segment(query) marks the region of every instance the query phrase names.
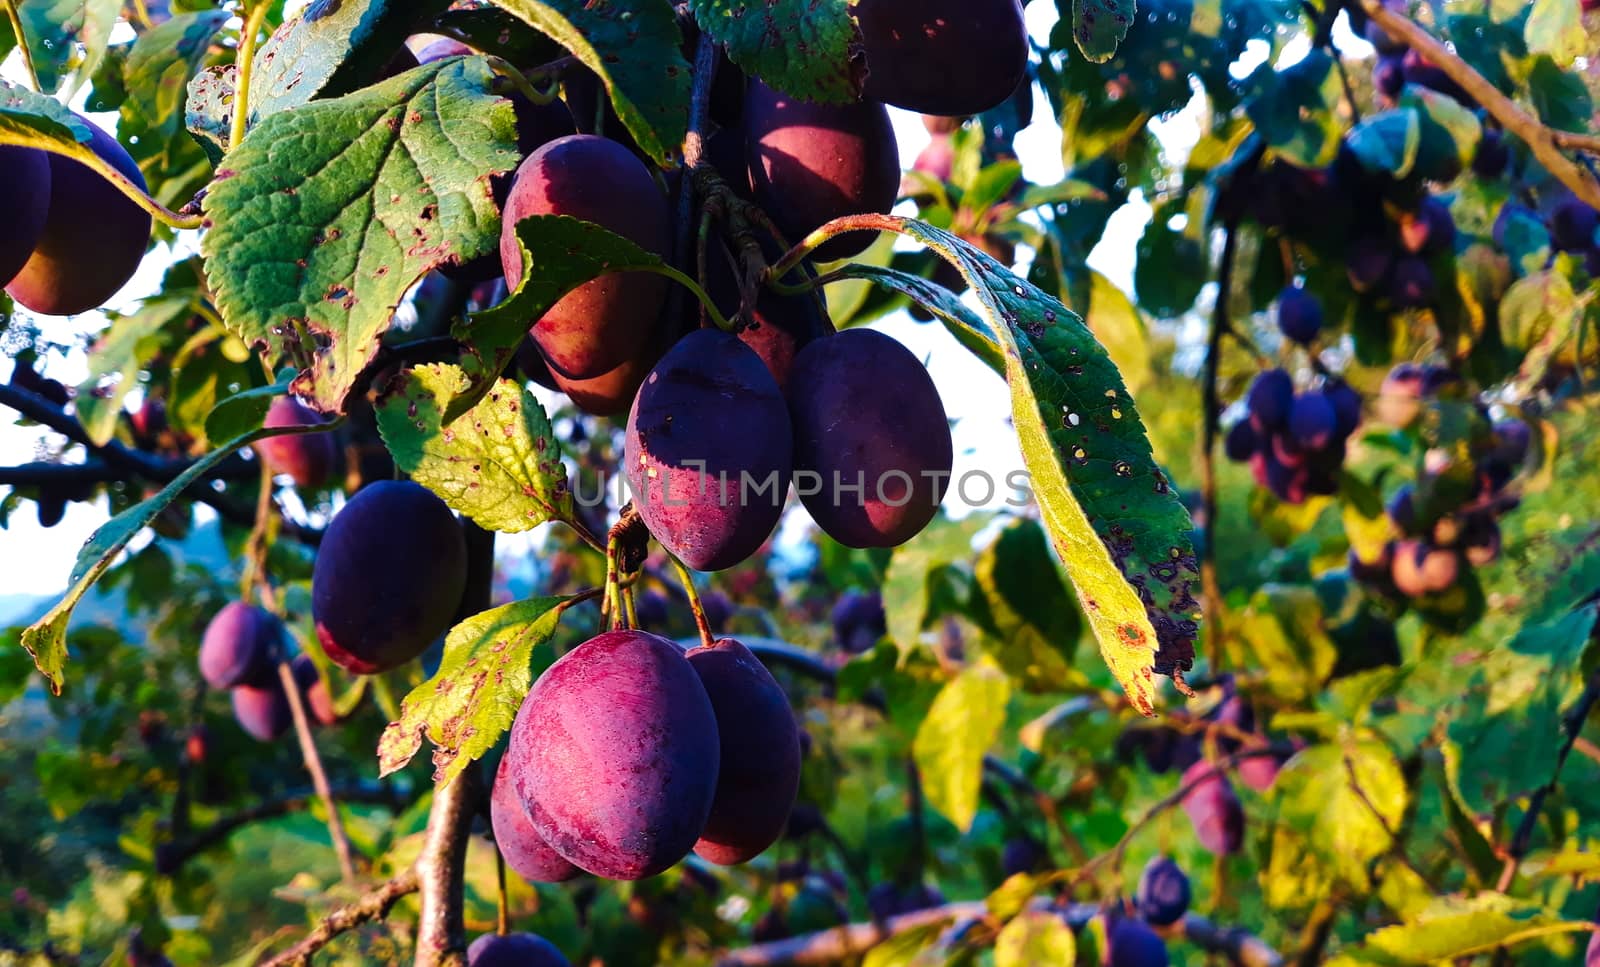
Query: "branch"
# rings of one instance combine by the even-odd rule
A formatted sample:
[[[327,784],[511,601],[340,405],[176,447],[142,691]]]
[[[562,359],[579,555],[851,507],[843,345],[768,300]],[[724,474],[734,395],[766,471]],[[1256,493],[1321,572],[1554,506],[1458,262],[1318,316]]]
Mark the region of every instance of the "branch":
[[[155,853],[156,873],[171,876],[190,860],[229,838],[234,831],[254,823],[306,810],[317,798],[316,790],[299,790],[275,799],[263,802],[221,818],[189,837],[157,846]],[[386,805],[398,805],[392,789],[362,785],[336,789],[337,797],[348,802],[362,802]]]
[[[1548,794],[1555,789],[1560,773],[1576,742],[1583,725],[1600,696],[1600,669],[1590,674],[1584,691],[1572,709],[1564,716],[1563,723],[1567,736],[1559,751],[1555,768],[1549,780],[1534,793],[1512,839],[1496,889],[1503,894],[1512,886],[1517,867],[1530,848],[1533,833]]]
[[[683,168],[678,200],[677,233],[674,242],[674,265],[689,273],[694,271],[691,245],[694,225],[698,220],[693,218],[696,187],[692,171],[703,163],[705,129],[709,111],[710,93],[718,61],[715,42],[709,34],[702,31],[695,57],[688,127],[683,146]],[[676,330],[682,317],[686,296],[680,287],[674,287],[668,327]]]
[[[1554,131],[1526,112],[1414,21],[1378,0],[1362,0],[1362,5],[1369,17],[1387,32],[1421,54],[1474,99],[1505,128],[1527,143],[1535,158],[1580,199],[1593,208],[1600,209],[1600,183],[1560,151],[1562,143],[1573,144],[1569,139],[1576,136]]]
[[[1203,374],[1201,477],[1202,505],[1204,515],[1203,542],[1200,554],[1203,605],[1202,613],[1207,620],[1207,655],[1214,669],[1222,668],[1222,616],[1224,605],[1217,572],[1215,550],[1219,507],[1216,471],[1216,451],[1221,408],[1218,387],[1222,338],[1231,328],[1229,313],[1237,239],[1236,225],[1230,221],[1224,228],[1224,241],[1219,265],[1218,286]]]
[[[309,967],[312,955],[340,935],[365,923],[384,919],[400,899],[419,890],[419,876],[413,867],[399,874],[363,897],[330,913],[313,931],[291,949],[266,962],[262,967]]]
[[[346,883],[356,882],[356,872],[351,845],[343,824],[336,799],[330,785],[313,737],[299,686],[289,661],[283,660],[278,663],[279,678],[287,697],[304,764],[327,814],[326,823],[343,878]]]

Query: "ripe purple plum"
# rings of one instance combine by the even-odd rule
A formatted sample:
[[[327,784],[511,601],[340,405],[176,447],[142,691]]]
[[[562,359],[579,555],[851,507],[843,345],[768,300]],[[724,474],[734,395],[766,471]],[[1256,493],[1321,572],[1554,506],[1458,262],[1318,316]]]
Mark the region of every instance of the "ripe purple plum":
[[[522,281],[522,251],[515,233],[516,222],[537,215],[565,215],[589,221],[625,237],[657,255],[668,256],[671,250],[671,219],[668,203],[643,163],[619,143],[591,135],[574,135],[553,140],[531,153],[518,168],[504,206],[500,252],[506,283],[514,289]],[[643,351],[657,325],[666,294],[665,279],[651,273],[614,273],[591,280],[561,298],[539,319],[531,321],[531,334],[553,370],[570,379],[591,379],[611,372]]]
[[[1029,48],[1020,0],[862,0],[852,9],[861,32],[869,73],[864,86],[864,97],[926,114],[955,116],[980,113],[1004,102],[1018,86],[1026,72]]]
[[[672,641],[639,631],[613,631],[594,637],[562,657],[539,678],[526,698],[512,729],[506,774],[540,838],[578,868],[609,879],[636,880],[659,874],[686,856],[705,829],[715,797],[720,766],[720,742],[714,706],[693,667]]]
[[[1143,869],[1137,887],[1135,906],[1141,918],[1153,926],[1168,926],[1180,920],[1188,910],[1192,897],[1191,885],[1187,876],[1174,860],[1169,857],[1159,855],[1152,858]]]
[[[1407,256],[1399,259],[1395,262],[1392,276],[1389,281],[1388,295],[1391,301],[1397,308],[1421,308],[1429,305],[1433,300],[1436,290],[1434,275],[1425,260],[1415,256]]]
[[[1557,205],[1550,217],[1549,226],[1552,240],[1556,247],[1564,251],[1584,251],[1595,245],[1595,232],[1600,226],[1600,213],[1578,199],[1570,198]]]
[[[221,690],[243,685],[266,687],[276,681],[276,665],[283,642],[283,628],[275,616],[258,607],[239,601],[233,601],[223,607],[206,627],[199,652],[199,668],[203,679],[213,688]]]
[[[488,934],[479,937],[467,948],[468,967],[570,967],[570,962],[554,944],[540,936],[529,933],[513,933],[504,935]]]
[[[764,287],[758,291],[753,308],[739,320],[738,337],[761,357],[781,390],[786,389],[795,357],[803,348],[824,334],[828,327],[816,300],[811,294],[784,295]],[[707,261],[707,290],[713,302],[728,318],[733,319],[743,309],[737,276],[718,245],[713,245]]]
[[[1288,340],[1307,346],[1319,336],[1323,326],[1324,314],[1322,304],[1315,296],[1298,286],[1290,285],[1279,294],[1277,317],[1279,329]]]
[[[51,161],[46,152],[12,145],[0,146],[0,211],[7,212],[8,224],[6,232],[0,236],[0,285],[8,284],[29,260],[46,225],[51,201]]]
[[[1258,429],[1269,430],[1278,430],[1286,428],[1295,397],[1293,381],[1290,375],[1282,369],[1272,369],[1261,372],[1253,381],[1247,395],[1246,401],[1251,420]]]
[[[1151,927],[1141,920],[1125,917],[1116,920],[1108,926],[1106,940],[1107,947],[1106,960],[1108,967],[1168,967],[1170,958],[1164,941]]]
[[[265,438],[253,445],[257,454],[275,475],[286,475],[293,478],[297,486],[310,489],[318,489],[324,486],[332,476],[339,457],[338,447],[332,433],[306,433]],[[264,423],[265,427],[292,427],[315,426],[325,422],[320,414],[290,396],[275,398],[269,407]]]
[[[50,315],[71,315],[100,307],[128,282],[139,266],[151,235],[152,217],[108,181],[83,164],[62,155],[50,153],[49,210],[30,257],[5,287],[15,301],[34,312]],[[85,120],[92,136],[86,146],[143,191],[148,187],[136,163],[115,138]]]
[[[757,551],[779,522],[794,460],[791,428],[782,393],[759,356],[735,336],[715,329],[700,329],[684,337],[663,358],[641,386],[629,415],[624,451],[627,478],[642,519],[666,549],[697,570],[721,570],[741,562]]]
[[[449,627],[459,605],[466,582],[466,546],[459,524],[443,501],[418,484],[407,481],[384,481],[364,487],[336,514],[325,534],[313,570],[312,609],[319,640],[331,660],[352,673],[365,675],[393,669],[415,658]]]
[[[1497,178],[1504,173],[1510,162],[1511,155],[1510,150],[1501,131],[1491,128],[1484,131],[1471,165],[1473,172],[1482,178],[1489,179]]]
[[[1300,445],[1309,450],[1317,450],[1323,448],[1334,438],[1338,423],[1338,418],[1331,401],[1319,391],[1297,395],[1291,408],[1289,423],[1289,431]]]
[[[1262,441],[1247,418],[1239,421],[1230,428],[1224,439],[1224,450],[1229,459],[1236,462],[1245,462],[1260,449]]]
[[[1217,856],[1230,855],[1239,851],[1243,846],[1244,816],[1242,805],[1226,775],[1211,762],[1200,761],[1191,766],[1183,775],[1182,784],[1190,790],[1183,798],[1183,806],[1203,847]]]
[[[233,688],[230,693],[236,720],[247,733],[259,741],[270,742],[277,740],[293,726],[293,717],[287,696],[277,679],[273,679],[262,686],[240,685]]]
[[[814,474],[816,486],[801,488],[800,496],[811,516],[827,534],[844,545],[857,548],[898,546],[918,534],[936,515],[952,470],[953,450],[948,422],[940,396],[922,363],[895,339],[874,330],[857,328],[818,340],[799,353],[792,371],[789,410],[793,420],[796,473]]]
[[[1359,426],[1362,418],[1363,401],[1359,392],[1341,380],[1331,380],[1324,385],[1322,392],[1334,409],[1336,420],[1335,434],[1340,438],[1349,438]]]
[[[1041,844],[1030,836],[1019,836],[1006,841],[1002,849],[1002,874],[1007,877],[1022,873],[1035,873],[1049,864],[1049,857]]]
[[[887,632],[886,615],[881,595],[875,592],[849,591],[839,597],[832,610],[831,619],[835,641],[841,649],[850,654],[859,654],[870,650]]]
[[[797,726],[786,695],[764,665],[737,639],[724,638],[688,651],[687,658],[705,688],[715,714],[720,738],[720,768],[711,813],[694,851],[704,859],[720,865],[738,865],[758,855],[778,839],[788,819],[799,787],[801,754]]]
[[[868,102],[840,105],[808,102],[773,89],[752,78],[746,90],[745,113],[747,163],[756,200],[771,215],[788,242],[795,243],[829,220],[845,215],[890,212],[898,193],[900,166],[897,144],[887,111],[881,103]],[[858,254],[873,242],[871,233],[859,232],[832,239],[813,253],[820,260],[841,259]]]
[[[1391,572],[1395,587],[1405,596],[1414,598],[1445,591],[1459,579],[1461,571],[1461,557],[1455,550],[1435,547],[1421,540],[1405,540],[1396,543]]]
[[[490,802],[490,818],[495,844],[508,867],[529,882],[557,883],[569,880],[579,875],[580,871],[546,843],[535,830],[524,806],[507,774],[510,754],[502,757],[491,791]]]
[[[337,724],[339,717],[327,685],[309,656],[302,654],[296,656],[291,662],[291,668],[294,679],[300,691],[305,709],[313,721],[326,727]]]

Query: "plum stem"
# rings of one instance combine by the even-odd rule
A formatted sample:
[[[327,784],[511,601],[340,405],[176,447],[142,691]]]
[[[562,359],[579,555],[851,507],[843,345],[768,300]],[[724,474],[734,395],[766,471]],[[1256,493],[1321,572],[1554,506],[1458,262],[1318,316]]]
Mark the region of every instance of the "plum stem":
[[[1373,22],[1424,57],[1458,85],[1504,127],[1526,143],[1538,161],[1559,181],[1566,185],[1587,205],[1600,210],[1600,182],[1562,153],[1561,146],[1580,147],[1567,137],[1549,128],[1524,110],[1421,26],[1404,14],[1389,7],[1380,0],[1362,0],[1362,7]],[[1595,148],[1599,143],[1585,146]]]
[[[693,279],[675,267],[662,263],[652,266],[641,266],[629,271],[649,271],[677,282],[691,292],[699,301],[713,324],[723,331],[732,332],[734,328],[733,324],[720,312],[704,289]]]
[[[487,55],[486,59],[491,69],[497,77],[502,78],[510,82],[514,89],[535,105],[547,105],[555,100],[555,93],[542,91],[536,88],[527,76],[504,59],[497,56]]]
[[[703,164],[706,123],[709,115],[710,94],[717,67],[716,44],[709,34],[702,32],[697,45],[693,68],[693,80],[687,128],[682,146],[683,170],[677,203],[676,233],[673,252],[675,264],[688,267],[691,256],[691,233],[695,224],[694,209],[698,189],[692,173]],[[669,312],[669,325],[676,328],[684,308],[681,294],[674,293]],[[701,301],[714,313],[701,291]]]
[[[174,212],[155,200],[110,163],[85,145],[75,142],[72,149],[66,149],[59,142],[0,138],[0,144],[13,144],[63,155],[88,168],[108,182],[152,217],[177,230],[190,230],[205,227],[204,215],[187,216]]]
[[[257,38],[263,26],[271,5],[265,0],[261,0],[245,21],[242,27],[236,55],[236,80],[233,115],[231,119],[229,149],[235,148],[244,138],[248,127],[249,96]]]
[[[715,642],[715,636],[710,626],[703,604],[695,587],[692,572],[675,556],[667,554],[678,573],[703,645],[710,646]]]
[[[286,693],[305,766],[312,779],[313,785],[327,812],[326,823],[345,883],[354,883],[357,877],[351,846],[340,813],[313,737],[299,687],[290,663],[286,660],[278,662],[279,679]]]
[[[506,865],[503,853],[500,849],[500,845],[497,840],[494,844],[496,859],[497,891],[497,922],[496,931],[499,936],[506,936],[509,932],[509,910],[507,888]]]
[[[1231,222],[1224,226],[1224,239],[1218,273],[1218,285],[1203,372],[1202,430],[1200,460],[1202,509],[1205,517],[1200,562],[1202,589],[1202,613],[1207,620],[1207,650],[1214,670],[1223,667],[1223,598],[1217,573],[1215,550],[1219,505],[1216,466],[1216,454],[1221,408],[1218,386],[1223,335],[1231,328],[1228,317],[1238,233]]]

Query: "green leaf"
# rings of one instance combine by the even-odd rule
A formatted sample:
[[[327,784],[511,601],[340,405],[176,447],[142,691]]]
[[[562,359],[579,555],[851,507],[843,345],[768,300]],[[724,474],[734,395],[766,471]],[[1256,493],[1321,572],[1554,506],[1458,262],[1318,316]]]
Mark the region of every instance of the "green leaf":
[[[1134,277],[1134,288],[1141,307],[1159,318],[1174,318],[1191,309],[1208,275],[1205,250],[1199,239],[1187,231],[1175,231],[1167,224],[1179,211],[1177,202],[1157,205],[1138,243]]]
[[[480,613],[457,624],[446,637],[443,659],[435,676],[418,686],[403,701],[400,719],[388,725],[380,739],[378,749],[380,776],[388,775],[405,766],[419,750],[424,736],[434,745],[435,782],[446,782],[493,747],[511,724],[532,683],[531,661],[533,649],[549,641],[570,598],[547,597],[524,600]]]
[[[1561,69],[1550,57],[1541,55],[1535,58],[1527,80],[1527,92],[1541,120],[1548,125],[1560,130],[1582,133],[1589,133],[1593,111],[1593,98],[1581,77]]]
[[[1365,168],[1371,171],[1390,174],[1399,180],[1407,177],[1415,165],[1421,137],[1419,117],[1415,111],[1407,109],[1388,111],[1365,117],[1350,133],[1347,140],[1351,149]]]
[[[190,80],[205,58],[212,39],[230,17],[228,11],[213,10],[177,15],[144,33],[135,41],[124,69],[128,97],[121,108],[125,119],[141,130],[142,136],[164,142],[175,136],[185,120],[185,104]]]
[[[491,177],[516,165],[511,103],[488,93],[492,75],[482,59],[460,58],[421,67],[361,92],[267,117],[231,153],[206,198],[205,211],[213,226],[201,241],[207,276],[225,323],[248,344],[286,355],[302,371],[294,386],[298,394],[326,412],[341,412],[346,396],[375,355],[394,312],[414,281],[433,267],[490,253],[496,247],[500,219],[488,185]]]
[[[1324,168],[1336,159],[1343,131],[1337,112],[1343,91],[1332,58],[1320,49],[1313,49],[1304,59],[1280,71],[1273,70],[1270,61],[1259,67],[1246,83],[1253,94],[1245,106],[1248,115],[1273,151],[1295,165],[1311,168]]]
[[[523,386],[501,379],[478,404],[456,421],[446,423],[445,417],[454,399],[470,388],[470,381],[458,366],[435,363],[409,370],[403,383],[388,391],[376,407],[379,429],[397,467],[440,496],[451,507],[487,529],[507,533],[523,532],[551,519],[571,519],[573,506],[560,446],[542,406]]]
[[[941,320],[957,339],[993,370],[1003,374],[1005,365],[1000,345],[987,323],[962,302],[959,296],[926,278],[884,266],[849,262],[829,272],[830,276],[843,279],[857,279],[873,283],[885,289],[903,294]]]
[[[1536,54],[1548,54],[1560,67],[1569,68],[1577,57],[1585,53],[1588,46],[1582,20],[1580,3],[1575,0],[1533,0],[1524,29],[1524,37],[1529,51]]]
[[[999,671],[982,663],[968,667],[940,690],[916,734],[912,748],[928,803],[964,832],[969,829],[977,811],[982,775],[982,759],[999,736],[1011,692],[1009,680]]]
[[[297,15],[279,26],[255,53],[251,78],[249,126],[253,126],[269,116],[316,100],[348,94],[368,84],[388,64],[417,25],[426,22],[449,6],[447,0],[314,0]]]
[[[995,967],[1034,967],[1038,965],[1069,965],[1075,963],[1076,951],[1075,935],[1059,915],[1050,911],[1034,910],[1023,912],[1007,923],[996,937],[994,949]]]
[[[579,0],[498,0],[497,5],[554,39],[602,79],[619,118],[640,147],[658,163],[667,164],[686,135],[692,73],[680,50],[682,39],[671,4],[665,0],[630,0],[626,3]]]
[[[1392,958],[1391,963],[1423,965],[1454,961],[1488,953],[1497,948],[1567,932],[1593,932],[1594,923],[1564,920],[1557,912],[1495,893],[1485,893],[1472,898],[1440,897],[1415,922],[1378,929],[1366,937],[1364,947]]]
[[[1151,379],[1151,351],[1144,316],[1130,298],[1115,283],[1098,271],[1090,269],[1090,301],[1086,320],[1093,334],[1105,349],[1120,373],[1131,393],[1138,393]]]
[[[1303,586],[1269,585],[1256,591],[1240,620],[1239,639],[1250,655],[1250,667],[1263,669],[1266,689],[1286,703],[1309,703],[1320,693],[1337,659],[1337,648],[1324,629],[1322,607],[1314,590]]]
[[[237,70],[233,64],[208,67],[196,74],[187,85],[184,122],[186,128],[206,152],[213,164],[219,162],[228,149],[231,135],[232,105],[236,94]]]
[[[947,963],[946,958],[939,953],[939,941],[944,925],[935,923],[897,933],[868,950],[860,967],[933,967]]]
[[[1280,771],[1273,786],[1277,814],[1272,833],[1273,848],[1263,879],[1269,901],[1297,877],[1338,879],[1360,892],[1370,888],[1368,864],[1391,848],[1390,830],[1398,829],[1410,796],[1405,777],[1388,746],[1374,739],[1349,737],[1337,743],[1314,745],[1295,755]]]
[[[41,89],[57,93],[68,70],[75,68],[79,83],[91,76],[105,55],[110,36],[121,8],[121,0],[19,0],[17,10]],[[77,44],[83,44],[83,59],[77,60]]]
[[[224,440],[247,433],[262,426],[273,400],[287,393],[290,388],[290,382],[280,382],[275,384],[250,388],[223,398],[210,410],[205,419],[206,436],[213,440]]]
[[[1135,707],[1149,715],[1154,709],[1153,673],[1178,674],[1192,665],[1198,603],[1195,594],[1198,572],[1188,513],[1156,463],[1142,422],[1114,364],[1082,320],[1060,303],[952,234],[913,220],[889,218],[885,224],[935,250],[962,271],[1005,351],[1014,422],[1044,522],[1072,581],[1107,663]]]
[[[1072,0],[1072,35],[1084,57],[1093,63],[1102,63],[1114,56],[1120,43],[1127,35],[1138,8],[1135,0]]]
[[[69,579],[69,588],[63,598],[41,618],[22,632],[21,641],[56,695],[61,694],[67,657],[65,634],[74,610],[80,600],[109,568],[123,549],[190,485],[196,482],[240,448],[267,437],[320,431],[326,427],[281,427],[255,430],[226,442],[196,462],[155,495],[125,510],[97,529],[80,550]]]
[[[1447,773],[1464,806],[1474,815],[1488,815],[1503,802],[1532,792],[1551,777],[1564,736],[1563,710],[1581,692],[1581,678],[1574,673],[1597,619],[1593,604],[1562,616],[1548,623],[1525,626],[1509,644],[1494,649],[1478,661],[1478,671],[1457,710],[1448,719],[1449,748],[1446,760]]]
[[[1035,520],[1021,519],[1006,528],[979,557],[975,569],[976,580],[985,599],[996,638],[984,646],[1007,673],[1031,690],[1059,690],[1077,677],[1072,665],[1082,628],[1075,605],[1070,598],[1043,528]]]
[[[929,583],[930,574],[949,564],[968,560],[972,554],[972,539],[988,519],[988,515],[972,514],[959,521],[940,516],[912,540],[895,549],[890,561],[882,589],[889,636],[903,652],[913,648],[927,622],[930,602]]]
[[[90,378],[80,386],[74,403],[79,419],[90,439],[96,446],[103,446],[114,437],[124,401],[137,382],[138,373],[161,349],[163,341],[156,338],[163,328],[181,318],[186,318],[192,309],[191,299],[186,297],[149,300],[137,313],[114,320],[89,353]]]
[[[1499,310],[1502,337],[1508,347],[1521,352],[1527,352],[1546,340],[1558,345],[1571,334],[1573,321],[1578,315],[1579,305],[1570,281],[1560,272],[1552,270],[1529,275],[1512,284],[1503,297]]]
[[[860,42],[850,11],[850,0],[694,0],[689,4],[701,29],[724,46],[729,57],[739,67],[777,89],[808,100],[843,103],[857,99],[863,81],[861,60],[852,56],[852,47]]]

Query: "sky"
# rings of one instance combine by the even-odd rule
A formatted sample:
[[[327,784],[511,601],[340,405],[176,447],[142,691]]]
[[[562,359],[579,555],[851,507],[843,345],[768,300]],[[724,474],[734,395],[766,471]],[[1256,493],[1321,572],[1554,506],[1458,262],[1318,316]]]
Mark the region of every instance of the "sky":
[[[1023,465],[1008,421],[1009,401],[1004,382],[962,347],[939,324],[918,324],[902,312],[873,325],[901,341],[926,363],[954,423],[955,478],[977,469],[1001,481]],[[8,528],[0,531],[0,596],[56,594],[63,590],[79,547],[107,516],[103,502],[69,504],[64,521],[48,531],[38,525],[31,501],[14,513]],[[1150,207],[1138,195],[1114,215],[1088,264],[1131,294],[1135,246],[1149,217]],[[1035,122],[1017,137],[1016,148],[1028,182],[1051,185],[1063,176],[1059,131],[1041,91],[1036,90]],[[152,252],[129,284],[107,306],[125,310],[159,289],[163,266],[198,249],[198,232],[184,232],[169,253]],[[10,466],[43,457],[50,436],[36,428],[16,427],[8,413],[0,415],[0,465]],[[1199,101],[1154,125],[1169,158],[1181,159],[1199,138]],[[96,312],[69,319],[42,318],[39,327],[52,342],[82,345],[106,324],[104,315]],[[917,114],[891,109],[903,163],[908,166],[929,140]],[[89,376],[84,352],[75,350],[66,357],[52,356],[45,374],[74,387]],[[1056,20],[1055,5],[1039,2],[1027,6],[1029,30],[1042,44]],[[501,540],[502,555],[522,554],[538,544],[540,531]],[[805,527],[804,513],[792,512],[786,518],[783,540],[794,542]],[[15,83],[23,80],[16,54],[0,68],[0,75]],[[0,353],[0,380],[9,379],[12,362]],[[115,124],[115,115],[88,115],[108,130]],[[959,517],[965,510],[954,498],[947,498],[946,509]],[[1304,53],[1290,46],[1279,59],[1287,63]],[[210,510],[197,507],[197,520],[209,520]],[[1006,497],[1001,492],[988,505],[999,506]],[[539,389],[548,408],[554,395]],[[903,213],[916,214],[909,203]]]

